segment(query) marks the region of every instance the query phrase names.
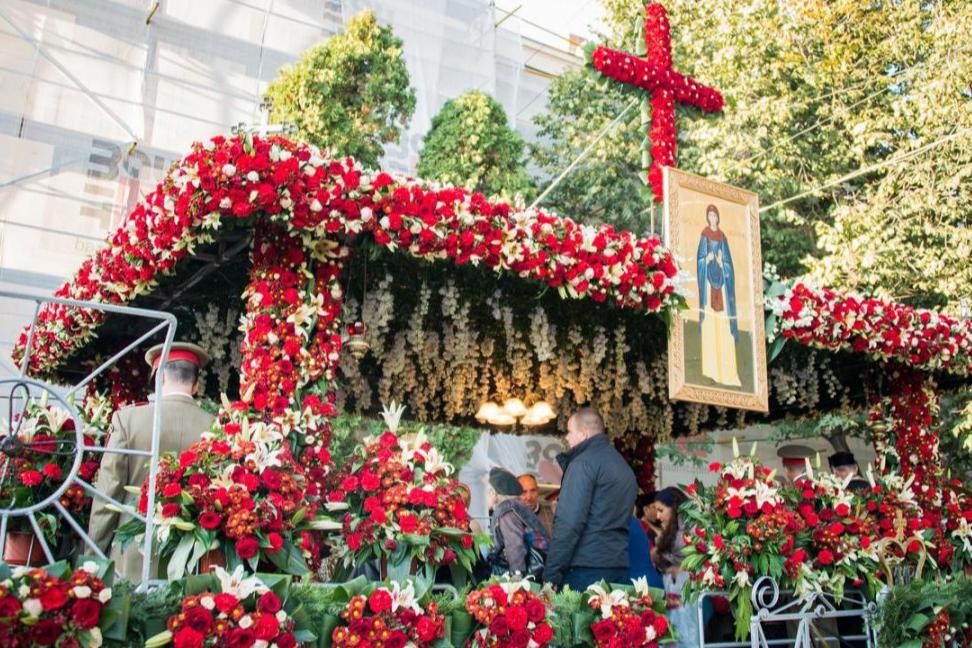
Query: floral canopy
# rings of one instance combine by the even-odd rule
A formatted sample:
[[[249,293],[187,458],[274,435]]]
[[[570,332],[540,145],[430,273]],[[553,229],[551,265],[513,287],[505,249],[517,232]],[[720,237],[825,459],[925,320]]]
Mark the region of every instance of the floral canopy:
[[[480,402],[493,395],[544,398],[559,405],[561,416],[577,403],[594,402],[608,413],[608,426],[629,438],[631,450],[642,453],[674,432],[743,422],[743,413],[668,402],[664,372],[665,319],[679,308],[677,263],[655,236],[642,237],[604,225],[595,227],[534,209],[526,210],[456,188],[365,169],[351,159],[332,159],[316,148],[277,137],[250,136],[197,143],[73,277],[56,296],[106,303],[184,308],[183,319],[202,341],[203,312],[222,300],[229,310],[243,289],[238,356],[240,396],[256,418],[275,419],[304,410],[309,396],[317,414],[330,418],[342,407],[366,411],[391,398],[405,401],[419,419],[469,420]],[[765,298],[771,339],[796,341],[777,362],[773,398],[776,415],[870,400],[875,394],[861,389],[862,368],[898,362],[922,373],[966,377],[972,370],[972,324],[942,314],[799,284],[769,286]],[[111,335],[97,337],[106,316],[88,310],[49,304],[40,312],[30,359],[31,374],[55,378],[94,353],[110,351]],[[366,321],[373,357],[361,360],[342,353],[342,319]],[[214,258],[217,271],[204,280],[189,261]],[[250,249],[247,262],[222,254],[231,245],[237,251]],[[231,330],[235,311],[227,310],[224,329]],[[13,355],[22,358],[25,334]],[[133,400],[126,392],[115,400]]]

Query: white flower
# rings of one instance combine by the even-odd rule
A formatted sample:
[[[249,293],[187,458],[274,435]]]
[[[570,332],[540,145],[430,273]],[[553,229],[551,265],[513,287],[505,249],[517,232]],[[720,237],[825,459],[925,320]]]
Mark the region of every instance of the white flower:
[[[112,596],[112,589],[106,587],[99,592],[98,597],[99,602],[103,604],[107,604],[111,600]]]
[[[29,598],[24,601],[23,608],[30,617],[39,617],[43,611],[43,607],[39,599],[33,598]]]
[[[650,624],[645,627],[646,638],[646,642],[651,642],[655,640],[657,636],[657,634],[652,624]]]
[[[323,208],[323,206],[319,200],[315,198],[310,205],[310,210],[316,212],[320,212]]]
[[[438,450],[433,447],[422,453],[425,459],[424,464],[426,473],[436,473],[440,471],[446,475],[450,475],[454,471],[454,467],[450,463],[446,462],[444,456],[439,453]]]
[[[99,648],[103,643],[103,636],[101,631],[99,627],[95,626],[87,631],[90,633],[91,640],[87,645],[91,648]]]
[[[245,614],[240,620],[238,624],[240,628],[245,629],[250,628],[253,624],[253,620],[251,616]]]
[[[79,599],[85,599],[90,597],[92,593],[91,587],[86,586],[74,586],[73,590],[75,597]]]
[[[645,596],[650,594],[649,587],[647,580],[647,577],[643,576],[636,579],[632,579],[632,583],[636,593],[640,597]]]
[[[268,589],[259,578],[254,577],[244,578],[244,569],[242,565],[238,565],[233,573],[228,573],[225,569],[217,566],[214,571],[217,578],[219,580],[222,592],[234,595],[239,599],[244,599],[255,593],[260,594],[265,593]]]
[[[205,596],[200,599],[200,604],[204,609],[211,610],[215,609],[215,602],[213,596]]]
[[[223,165],[222,170],[223,174],[227,176],[231,176],[235,175],[236,171],[235,165],[227,163]]]
[[[219,206],[222,209],[230,209],[232,206],[232,200],[227,196],[221,199]]]
[[[256,170],[251,170],[246,176],[248,181],[253,182],[258,182],[260,178],[259,174]]]
[[[268,648],[269,644],[266,640],[258,639],[253,644],[254,648]]]
[[[630,604],[627,594],[622,590],[616,590],[606,591],[599,585],[591,585],[587,591],[594,593],[588,600],[590,605],[598,604],[603,619],[611,618],[612,614],[612,609],[616,606],[629,606]]]
[[[21,598],[26,598],[30,593],[30,587],[27,585],[22,585],[18,588],[18,592]]]
[[[748,571],[744,570],[738,570],[733,578],[733,582],[735,582],[740,588],[744,588],[748,586],[750,582],[749,577]]]
[[[416,613],[423,612],[416,599],[413,585],[410,580],[403,589],[398,582],[393,582],[390,592],[392,601],[391,611],[394,612],[400,608],[409,609]]]
[[[278,622],[282,624],[287,621],[288,615],[287,617],[287,613],[283,610],[279,610],[276,614],[276,618]]]

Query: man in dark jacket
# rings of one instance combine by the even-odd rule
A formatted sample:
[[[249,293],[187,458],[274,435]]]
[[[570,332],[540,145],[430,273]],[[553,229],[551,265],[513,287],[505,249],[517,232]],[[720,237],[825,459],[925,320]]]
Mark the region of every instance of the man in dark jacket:
[[[585,408],[576,412],[568,421],[566,440],[570,449],[557,457],[564,472],[554,523],[554,532],[547,558],[544,580],[558,587],[569,585],[572,590],[583,591],[590,585],[601,580],[617,583],[626,583],[628,579],[629,524],[637,493],[637,485],[634,473],[610,443],[605,433],[603,419],[594,408]]]

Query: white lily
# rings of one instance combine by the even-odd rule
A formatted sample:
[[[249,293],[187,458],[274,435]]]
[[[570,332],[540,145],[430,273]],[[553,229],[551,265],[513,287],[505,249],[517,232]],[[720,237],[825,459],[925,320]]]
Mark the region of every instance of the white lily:
[[[259,578],[254,577],[244,578],[244,569],[242,565],[238,565],[231,574],[221,567],[216,566],[214,572],[219,582],[223,593],[231,594],[242,600],[248,597],[252,594],[262,594],[270,590],[266,586]]]
[[[416,599],[413,583],[410,581],[402,588],[398,582],[393,582],[390,592],[392,600],[392,604],[391,611],[394,612],[400,608],[409,609],[416,613],[421,613],[422,611]]]
[[[428,450],[421,453],[424,455],[424,468],[427,473],[436,473],[440,471],[446,475],[451,475],[454,471],[454,467],[444,459],[446,458],[433,447]]]
[[[588,603],[593,605],[596,601],[603,619],[611,618],[612,614],[612,609],[616,606],[630,606],[627,594],[621,590],[616,590],[606,591],[599,585],[592,585],[587,590],[594,594],[589,598]]]
[[[650,595],[650,589],[647,581],[647,577],[643,576],[636,579],[632,579],[632,583],[636,593],[640,597]]]

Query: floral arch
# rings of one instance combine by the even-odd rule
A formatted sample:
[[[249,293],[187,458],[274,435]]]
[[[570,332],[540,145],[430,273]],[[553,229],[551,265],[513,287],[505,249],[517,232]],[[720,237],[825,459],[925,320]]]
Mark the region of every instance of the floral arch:
[[[642,237],[607,226],[593,227],[538,210],[524,210],[464,190],[361,168],[351,159],[330,159],[320,150],[279,137],[247,136],[196,144],[99,250],[55,295],[103,303],[126,304],[147,296],[204,246],[231,239],[236,250],[249,250],[249,268],[243,299],[239,402],[225,402],[219,416],[222,438],[232,446],[246,427],[261,426],[269,451],[292,460],[306,479],[305,495],[312,503],[322,500],[330,464],[330,420],[338,413],[337,370],[342,358],[342,307],[350,290],[343,279],[357,248],[366,240],[385,253],[453,267],[474,266],[577,302],[586,310],[662,316],[656,323],[679,309],[677,263],[656,237]],[[905,474],[916,474],[915,489],[930,508],[942,502],[942,474],[936,468],[937,440],[932,421],[935,375],[968,376],[972,371],[972,325],[929,311],[798,284],[772,287],[767,292],[768,329],[777,340],[856,358],[855,375],[864,363],[892,376],[886,402],[876,402],[874,417],[887,417],[892,431],[884,442],[894,444]],[[52,377],[80,350],[92,343],[105,319],[102,314],[51,304],[39,313],[30,360],[30,374]],[[652,455],[651,445],[633,437],[631,454]],[[25,334],[14,354],[22,358]],[[224,452],[224,461],[234,461],[234,452]]]

